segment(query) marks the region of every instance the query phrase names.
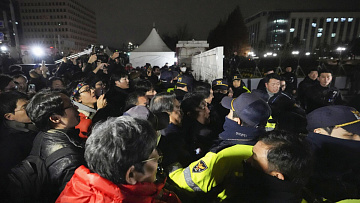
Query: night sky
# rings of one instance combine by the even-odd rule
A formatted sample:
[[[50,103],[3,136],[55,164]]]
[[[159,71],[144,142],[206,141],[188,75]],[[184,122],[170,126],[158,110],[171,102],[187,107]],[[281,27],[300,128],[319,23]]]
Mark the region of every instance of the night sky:
[[[86,5],[96,12],[97,24],[98,42],[102,44],[114,47],[120,47],[124,41],[126,43],[130,42],[141,44],[146,38],[150,32],[154,22],[160,35],[167,33],[174,34],[177,28],[188,24],[189,32],[193,34],[195,40],[206,40],[208,35],[209,31],[215,27],[221,19],[225,19],[238,4],[240,7],[244,18],[264,10],[287,9],[330,9],[343,11],[356,8],[360,9],[360,0],[305,0],[301,1],[297,0],[204,0],[102,0],[79,0],[82,4]]]

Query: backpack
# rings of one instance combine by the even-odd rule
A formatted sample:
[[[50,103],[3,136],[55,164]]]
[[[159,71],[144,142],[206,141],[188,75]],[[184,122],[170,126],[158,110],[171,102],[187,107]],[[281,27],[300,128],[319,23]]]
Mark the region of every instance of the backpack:
[[[50,188],[48,171],[48,167],[58,160],[62,158],[71,154],[76,154],[73,149],[67,148],[62,148],[56,151],[44,159],[40,158],[41,145],[43,138],[42,131],[36,137],[34,141],[34,145],[31,151],[29,156],[18,165],[11,169],[11,171],[8,175],[9,180],[8,191],[10,195],[11,199],[17,202],[48,202],[48,198],[52,195],[48,193],[48,189]]]

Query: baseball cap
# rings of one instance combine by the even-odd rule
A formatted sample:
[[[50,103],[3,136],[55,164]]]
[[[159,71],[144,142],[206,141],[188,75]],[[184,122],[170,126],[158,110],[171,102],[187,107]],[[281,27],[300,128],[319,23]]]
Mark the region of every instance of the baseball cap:
[[[355,134],[360,135],[360,113],[354,108],[346,106],[340,105],[333,105],[331,106],[327,106],[316,109],[307,115],[307,130],[310,131],[317,128],[323,128],[333,126],[337,127],[341,127],[350,132]]]
[[[219,90],[217,89],[225,90],[229,89],[228,81],[225,79],[216,79],[212,82],[212,86],[213,90]]]
[[[170,81],[174,78],[173,73],[174,72],[166,70],[162,72],[161,71],[160,80],[163,82],[170,83]]]
[[[153,113],[146,107],[144,106],[135,106],[131,108],[122,115],[125,115],[130,116],[134,118],[137,118],[149,121],[155,130],[161,130],[166,128],[169,124],[169,117],[168,113],[165,112]]]
[[[241,80],[241,75],[239,74],[235,74],[232,78],[233,82],[235,80]]]
[[[177,81],[176,85],[180,87],[189,86],[191,86],[193,82],[193,79],[192,78],[185,75],[181,75],[183,76],[179,76]]]
[[[242,93],[238,98],[224,97],[221,102],[222,106],[228,109],[235,111],[239,118],[251,126],[257,127],[260,124],[265,124],[271,114],[271,110],[268,104],[263,100],[257,96],[253,94],[249,93]]]

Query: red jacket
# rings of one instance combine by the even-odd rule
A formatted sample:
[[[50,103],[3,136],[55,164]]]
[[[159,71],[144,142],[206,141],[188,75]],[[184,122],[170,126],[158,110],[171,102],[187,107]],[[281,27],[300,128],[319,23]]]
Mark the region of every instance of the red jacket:
[[[87,117],[87,116],[82,113],[79,113],[80,118],[80,122],[79,123],[75,128],[80,130],[79,136],[82,138],[87,139],[88,137],[89,130],[92,123],[92,120]]]
[[[109,202],[116,203],[163,203],[167,202],[172,203],[178,203],[182,202],[178,198],[175,193],[163,190],[165,182],[163,183],[157,184],[145,182],[134,185],[117,185],[95,173],[91,173],[89,169],[84,166],[80,166],[75,172],[73,176],[64,189],[56,201],[56,203],[77,203],[81,202],[92,203],[105,203]],[[161,191],[163,191],[161,199],[156,198]]]

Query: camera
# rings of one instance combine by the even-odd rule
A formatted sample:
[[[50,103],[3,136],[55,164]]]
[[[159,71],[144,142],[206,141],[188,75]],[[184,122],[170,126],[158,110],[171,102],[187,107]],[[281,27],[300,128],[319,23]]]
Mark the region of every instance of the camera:
[[[99,46],[94,46],[94,52],[92,53],[96,54],[97,58],[98,61],[102,63],[107,63],[109,59],[109,57],[105,52],[105,50],[103,46],[101,45]]]

